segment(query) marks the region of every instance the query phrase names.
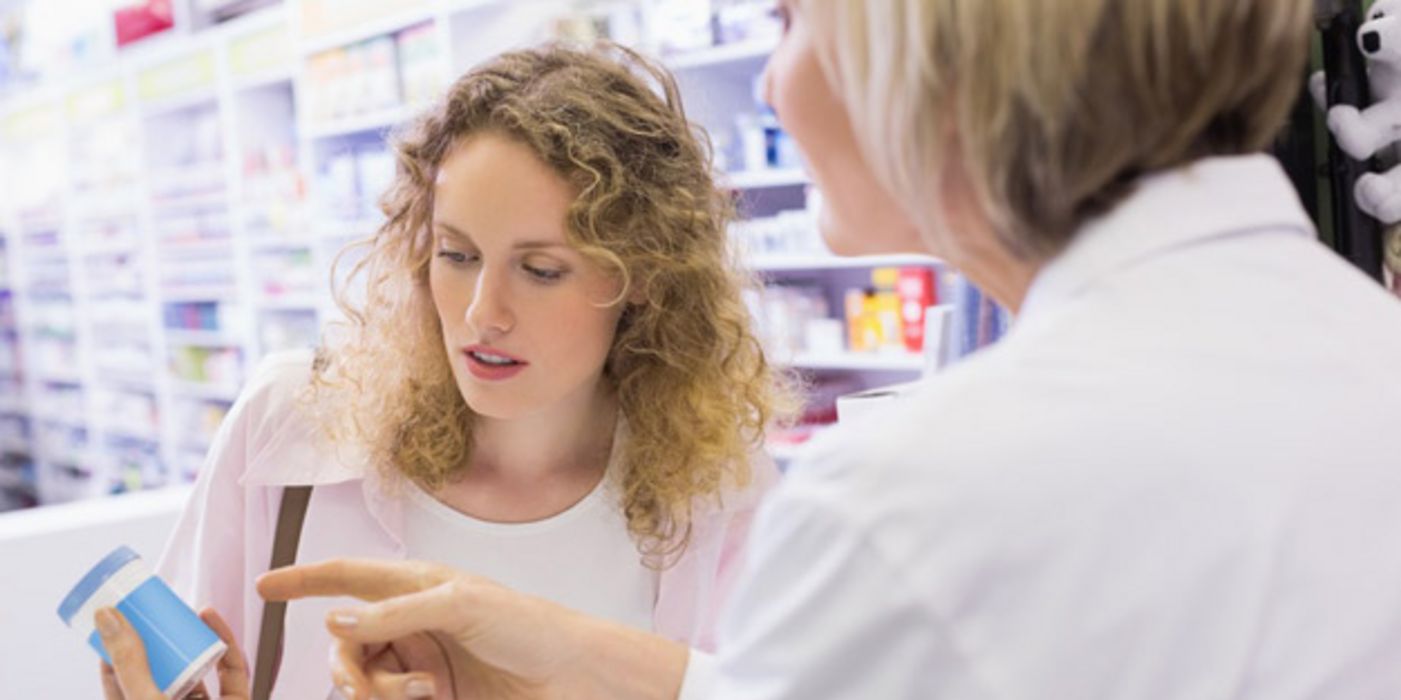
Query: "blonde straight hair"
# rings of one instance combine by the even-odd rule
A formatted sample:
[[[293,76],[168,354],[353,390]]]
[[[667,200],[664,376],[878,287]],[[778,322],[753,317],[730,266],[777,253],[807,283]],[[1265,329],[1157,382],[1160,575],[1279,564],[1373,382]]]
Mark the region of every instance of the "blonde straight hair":
[[[1276,136],[1303,84],[1313,0],[799,0],[802,12],[814,28],[825,73],[846,104],[861,147],[875,174],[907,209],[925,233],[947,248],[957,246],[938,221],[942,180],[952,163],[962,168],[979,206],[989,214],[1001,242],[1018,258],[1037,261],[1058,253],[1085,221],[1121,202],[1142,175],[1182,165],[1207,156],[1239,154],[1262,149]]]

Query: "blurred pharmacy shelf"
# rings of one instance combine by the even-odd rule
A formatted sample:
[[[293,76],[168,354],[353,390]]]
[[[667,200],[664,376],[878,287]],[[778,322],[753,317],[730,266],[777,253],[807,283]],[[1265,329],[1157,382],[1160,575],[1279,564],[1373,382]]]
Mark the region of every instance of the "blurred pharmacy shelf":
[[[756,82],[779,37],[768,0],[689,1],[599,0],[176,0],[173,27],[118,49],[109,21],[79,22],[93,54],[52,60],[53,72],[23,92],[0,95],[0,290],[0,510],[7,492],[34,491],[38,500],[51,503],[188,481],[252,368],[269,351],[315,345],[326,322],[339,314],[328,289],[334,259],[349,244],[373,234],[382,221],[375,202],[394,177],[395,161],[386,139],[466,69],[498,53],[549,39],[592,40],[605,36],[657,56],[675,72],[689,115],[711,135],[719,184],[734,191],[745,221],[735,227],[736,244],[770,287],[752,301],[767,342],[799,372],[841,376],[842,386],[857,388],[916,377],[925,365],[918,350],[904,347],[888,316],[894,289],[874,289],[879,270],[930,269],[928,304],[948,291],[939,260],[915,256],[842,259],[825,252],[811,214],[817,200],[792,143],[757,97]],[[862,333],[848,332],[854,296],[872,290]],[[882,342],[857,353],[849,344],[878,337]],[[335,275],[359,259],[352,251]]]
[[[937,266],[943,263],[937,258],[920,255],[868,256],[845,257],[824,253],[764,254],[751,256],[746,263],[750,268],[759,272],[784,272],[818,270],[853,269],[885,267]]]
[[[761,67],[777,44],[776,38],[770,37],[740,41],[708,48],[696,49],[673,55],[666,60],[666,64],[673,72],[684,74],[692,71],[732,67],[743,64],[756,64]]]
[[[799,369],[864,371],[877,372],[917,373],[924,367],[925,359],[920,353],[865,353],[847,352],[845,353],[802,353],[785,362],[779,358],[778,363]]]

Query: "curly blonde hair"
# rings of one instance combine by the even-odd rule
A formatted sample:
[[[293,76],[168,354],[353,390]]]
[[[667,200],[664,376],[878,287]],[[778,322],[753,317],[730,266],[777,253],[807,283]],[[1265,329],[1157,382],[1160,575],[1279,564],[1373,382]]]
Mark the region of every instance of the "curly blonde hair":
[[[665,559],[687,546],[693,505],[751,480],[750,460],[768,424],[790,414],[796,384],[767,364],[741,293],[754,280],[740,270],[726,232],[735,207],[712,179],[709,141],[687,121],[674,80],[662,69],[625,48],[609,45],[589,51],[553,46],[505,54],[467,72],[438,102],[392,138],[398,175],[380,203],[387,220],[371,238],[358,244],[369,251],[350,273],[365,280],[363,301],[353,304],[339,285],[335,297],[347,316],[346,335],[314,372],[312,398],[332,439],[359,439],[381,467],[435,489],[465,470],[472,448],[473,414],[455,385],[427,282],[432,250],[431,222],[436,171],[453,146],[467,136],[490,131],[520,141],[579,193],[567,212],[566,234],[572,246],[622,279],[624,310],[603,375],[615,390],[629,436],[618,455],[622,508],[642,554]]]

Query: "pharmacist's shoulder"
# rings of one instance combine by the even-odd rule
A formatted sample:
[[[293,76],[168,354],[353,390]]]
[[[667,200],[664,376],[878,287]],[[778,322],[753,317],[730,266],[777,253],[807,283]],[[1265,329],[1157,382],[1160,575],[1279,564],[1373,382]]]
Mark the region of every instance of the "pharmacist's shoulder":
[[[789,468],[781,488],[800,497],[830,502],[836,507],[863,509],[862,504],[890,502],[906,497],[917,498],[922,491],[944,489],[952,483],[1003,479],[1010,471],[1031,468],[1042,454],[1072,452],[1082,439],[1063,430],[1065,421],[1046,422],[1043,416],[1059,411],[1056,392],[1047,390],[1039,374],[1025,369],[1023,353],[1009,337],[935,376],[928,377],[820,435]]]

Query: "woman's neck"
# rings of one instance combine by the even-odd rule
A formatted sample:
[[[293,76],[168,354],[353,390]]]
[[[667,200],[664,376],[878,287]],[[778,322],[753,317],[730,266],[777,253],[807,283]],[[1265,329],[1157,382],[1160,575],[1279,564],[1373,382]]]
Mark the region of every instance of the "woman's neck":
[[[543,412],[520,418],[504,420],[478,416],[473,428],[473,447],[467,471],[491,474],[510,480],[533,481],[555,477],[578,471],[596,472],[605,467],[610,450],[618,412],[612,393],[601,392],[582,401],[569,401]]]
[[[478,417],[473,428],[473,450],[464,472],[434,494],[437,499],[455,510],[483,520],[506,523],[529,522],[551,517],[578,503],[603,480],[611,452],[618,413],[617,402],[612,392],[601,386],[582,397],[566,400],[543,412],[511,420]]]

